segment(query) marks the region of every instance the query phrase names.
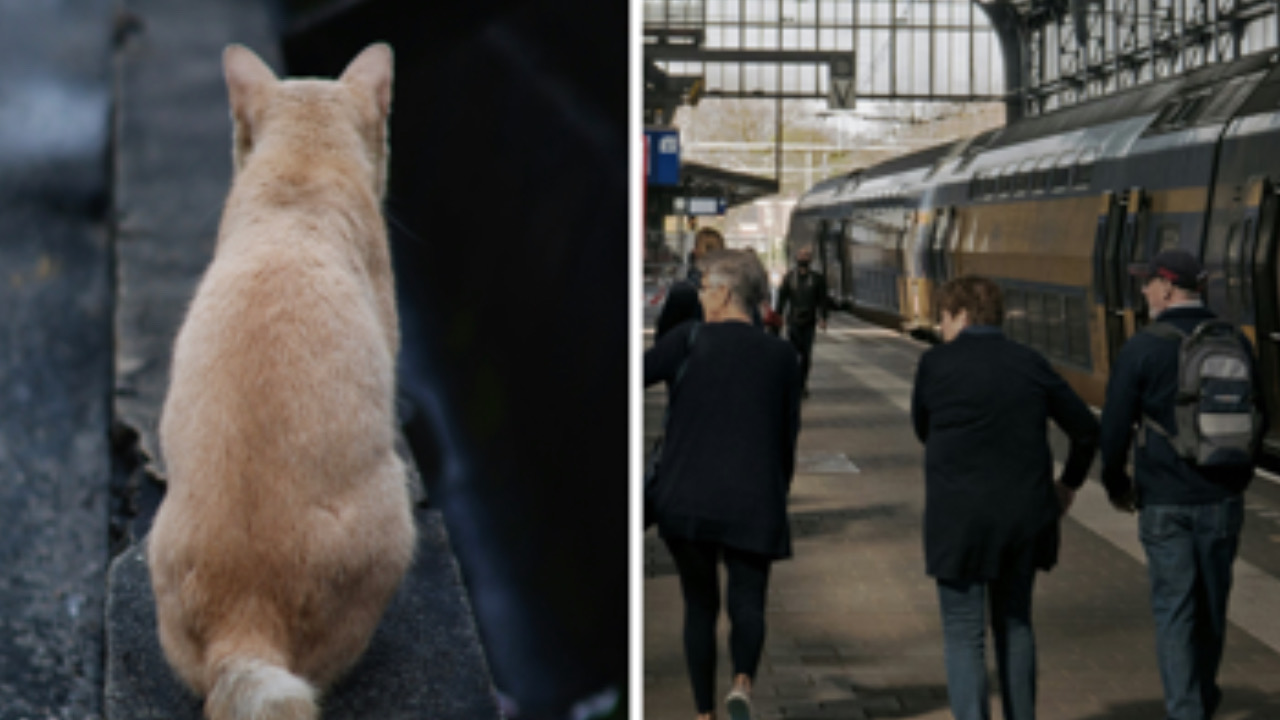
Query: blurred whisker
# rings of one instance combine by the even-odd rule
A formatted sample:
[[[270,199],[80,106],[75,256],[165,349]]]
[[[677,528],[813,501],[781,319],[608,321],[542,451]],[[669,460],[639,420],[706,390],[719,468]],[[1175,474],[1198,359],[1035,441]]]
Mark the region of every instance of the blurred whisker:
[[[384,214],[390,224],[402,234],[416,243],[421,244],[425,244],[424,240],[406,224],[399,219],[393,210],[391,201],[388,197],[384,204]]]

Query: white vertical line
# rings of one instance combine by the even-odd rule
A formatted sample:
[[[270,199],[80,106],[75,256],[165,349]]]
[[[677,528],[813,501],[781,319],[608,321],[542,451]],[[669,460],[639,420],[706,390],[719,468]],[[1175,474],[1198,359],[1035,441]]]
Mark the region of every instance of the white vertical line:
[[[629,6],[627,37],[629,54],[627,80],[629,97],[628,144],[629,208],[627,232],[629,261],[627,278],[630,338],[628,373],[630,432],[628,440],[629,524],[628,566],[630,583],[629,606],[629,718],[643,718],[643,630],[642,553],[641,451],[643,430],[641,390],[641,356],[643,348],[643,305],[642,258],[644,213],[641,200],[644,166],[643,150],[642,39],[643,2],[631,2]]]

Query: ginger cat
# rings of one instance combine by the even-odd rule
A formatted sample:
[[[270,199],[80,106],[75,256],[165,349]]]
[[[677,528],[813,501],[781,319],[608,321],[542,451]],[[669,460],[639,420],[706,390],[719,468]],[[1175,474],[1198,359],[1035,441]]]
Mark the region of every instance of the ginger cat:
[[[385,187],[393,60],[389,46],[375,43],[354,59],[339,80],[280,80],[251,50],[232,44],[222,58],[234,123],[234,180],[225,205],[215,252],[177,337],[159,434],[170,480],[148,544],[162,649],[177,675],[202,697],[209,720],[298,720],[318,718],[318,696],[358,660],[412,559],[416,539],[404,469],[393,448],[395,364],[399,341],[389,249],[380,204]]]

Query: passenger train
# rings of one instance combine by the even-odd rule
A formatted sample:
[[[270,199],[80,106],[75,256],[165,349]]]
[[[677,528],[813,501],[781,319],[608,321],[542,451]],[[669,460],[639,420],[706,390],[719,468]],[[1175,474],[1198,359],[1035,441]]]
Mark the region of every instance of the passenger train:
[[[1268,52],[1213,66],[1009,124],[968,139],[940,145],[817,184],[799,199],[788,227],[788,251],[812,244],[817,268],[826,275],[833,301],[873,320],[919,334],[934,333],[931,292],[940,282],[964,274],[980,274],[999,282],[1005,294],[1007,335],[1042,352],[1089,403],[1101,406],[1110,365],[1126,339],[1147,321],[1138,283],[1128,273],[1128,264],[1148,259],[1161,249],[1180,247],[1201,258],[1208,273],[1206,302],[1216,313],[1238,324],[1255,343],[1263,372],[1265,401],[1273,418],[1280,417],[1280,289],[1277,240],[1280,181],[1280,54]],[[1280,422],[1275,422],[1266,441],[1270,455],[1280,451]]]

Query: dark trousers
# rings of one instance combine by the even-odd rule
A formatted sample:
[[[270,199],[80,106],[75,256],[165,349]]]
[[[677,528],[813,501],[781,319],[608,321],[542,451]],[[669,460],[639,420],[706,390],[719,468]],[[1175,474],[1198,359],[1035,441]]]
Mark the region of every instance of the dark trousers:
[[[787,328],[788,338],[800,356],[801,366],[801,388],[807,391],[807,383],[811,365],[812,351],[815,338],[816,324],[788,323]]]
[[[663,538],[678,568],[685,605],[684,644],[687,665],[698,713],[711,713],[714,707],[716,650],[716,626],[720,609],[720,594],[718,578],[718,559],[722,556],[727,572],[727,610],[730,621],[730,647],[734,672],[754,678],[762,652],[765,632],[764,609],[770,562],[766,557],[721,546],[717,543],[692,541],[675,538]]]
[[[1152,609],[1156,626],[1158,660],[1165,693],[1166,714],[1169,720],[1206,720],[1214,715],[1222,697],[1216,679],[1225,641],[1228,598],[1232,580],[1232,566],[1236,556],[1243,522],[1243,499],[1238,496],[1216,503],[1200,505],[1160,505],[1143,507],[1139,519],[1140,535],[1148,560]]]
[[[988,720],[990,715],[985,654],[985,609],[988,604],[1005,720],[1034,720],[1035,714],[1036,680],[1036,650],[1031,618],[1032,595],[1035,572],[1033,564],[1027,561],[994,581],[937,581],[945,641],[945,657],[950,703],[955,720]]]

